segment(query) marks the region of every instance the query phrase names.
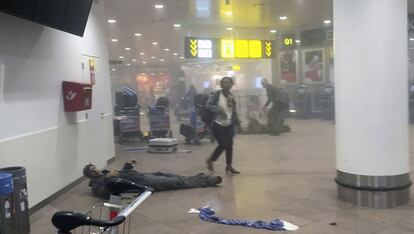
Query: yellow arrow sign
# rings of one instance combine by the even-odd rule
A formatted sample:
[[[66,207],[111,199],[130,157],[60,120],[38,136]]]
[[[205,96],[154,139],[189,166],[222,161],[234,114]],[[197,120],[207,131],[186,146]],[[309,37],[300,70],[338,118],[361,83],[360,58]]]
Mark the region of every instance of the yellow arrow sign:
[[[266,53],[266,54],[269,58],[272,54],[272,49],[271,44],[273,43],[269,42],[267,42],[265,43],[266,47],[265,45]]]
[[[197,49],[197,40],[191,40],[190,38],[190,52],[193,57],[196,57],[197,55],[198,50]]]

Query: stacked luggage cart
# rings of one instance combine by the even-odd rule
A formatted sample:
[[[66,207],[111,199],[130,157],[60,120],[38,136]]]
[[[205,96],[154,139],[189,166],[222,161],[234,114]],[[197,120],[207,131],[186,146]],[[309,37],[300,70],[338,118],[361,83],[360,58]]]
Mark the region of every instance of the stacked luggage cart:
[[[172,133],[170,123],[170,119],[169,108],[164,106],[149,106],[148,109],[149,122],[151,135],[151,138],[172,138]]]
[[[140,121],[141,111],[140,107],[137,102],[137,97],[136,92],[131,89],[125,86],[121,92],[116,92],[116,105],[114,109],[115,114],[114,119],[114,128],[115,136],[118,136],[120,145],[121,144],[132,138],[138,138],[141,142],[143,139],[143,135],[141,130]]]

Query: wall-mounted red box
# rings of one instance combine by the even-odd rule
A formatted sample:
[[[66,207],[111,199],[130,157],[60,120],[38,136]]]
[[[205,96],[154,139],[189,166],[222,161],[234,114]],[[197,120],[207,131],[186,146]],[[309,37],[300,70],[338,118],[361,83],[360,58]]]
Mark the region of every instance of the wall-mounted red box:
[[[75,82],[63,81],[62,86],[63,91],[64,107],[65,112],[71,112],[80,111],[84,110],[91,109],[92,105],[92,85],[87,83],[79,83]]]

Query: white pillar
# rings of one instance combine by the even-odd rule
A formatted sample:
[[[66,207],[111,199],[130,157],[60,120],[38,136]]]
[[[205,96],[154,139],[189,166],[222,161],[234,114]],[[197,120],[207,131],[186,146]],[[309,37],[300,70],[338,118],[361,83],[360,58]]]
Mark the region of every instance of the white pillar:
[[[0,64],[0,104],[3,104],[4,100],[4,91],[5,75],[5,66],[4,64]]]
[[[335,80],[337,168],[338,197],[342,200],[360,205],[374,207],[387,207],[405,204],[409,201],[409,189],[410,185],[409,170],[408,121],[407,21],[407,0],[334,0],[334,14]]]

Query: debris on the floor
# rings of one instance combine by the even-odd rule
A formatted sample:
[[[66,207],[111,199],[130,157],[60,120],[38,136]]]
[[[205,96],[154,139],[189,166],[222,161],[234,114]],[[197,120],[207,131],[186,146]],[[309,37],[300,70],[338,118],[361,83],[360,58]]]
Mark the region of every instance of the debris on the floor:
[[[198,214],[200,219],[210,222],[227,225],[233,225],[249,227],[260,229],[263,229],[275,231],[294,231],[299,229],[298,226],[282,220],[276,219],[269,222],[258,220],[252,221],[244,220],[230,219],[226,219],[216,216],[214,210],[210,207],[206,206],[198,209],[191,208],[187,213],[194,214]]]
[[[338,224],[336,222],[333,222],[328,225],[335,226]]]

